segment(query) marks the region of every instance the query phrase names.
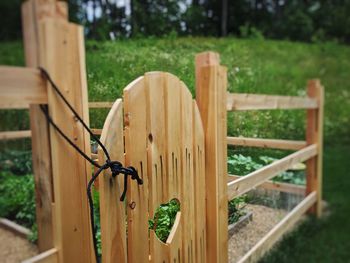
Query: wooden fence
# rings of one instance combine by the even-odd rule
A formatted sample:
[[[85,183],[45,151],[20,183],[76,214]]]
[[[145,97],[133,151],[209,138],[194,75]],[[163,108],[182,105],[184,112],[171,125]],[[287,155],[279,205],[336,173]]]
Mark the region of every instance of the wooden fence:
[[[108,171],[102,175],[99,188],[100,195],[102,262],[228,262],[227,201],[240,195],[258,186],[293,193],[306,193],[305,199],[296,207],[242,258],[241,262],[255,261],[265,252],[308,211],[321,215],[323,89],[318,80],[310,81],[308,85],[308,96],[304,98],[247,94],[227,94],[227,69],[220,65],[219,55],[210,51],[196,55],[196,99],[194,100],[185,85],[176,76],[162,72],[148,73],[132,82],[124,90],[123,100],[119,99],[115,102],[88,102],[85,63],[83,28],[67,21],[67,7],[65,3],[52,0],[27,0],[22,6],[24,44],[27,68],[0,66],[0,109],[29,109],[31,130],[0,133],[0,139],[12,139],[31,136],[36,194],[36,209],[40,254],[25,262],[95,262],[86,192],[87,182],[91,177],[91,167],[49,126],[39,107],[40,104],[47,104],[53,121],[85,152],[91,154],[89,135],[65,107],[35,67],[41,66],[47,70],[61,91],[85,122],[89,124],[89,108],[111,108],[103,128],[96,131],[114,159],[135,167],[144,181],[144,186],[138,186],[130,180],[126,203],[118,202],[122,187],[121,177],[111,178]],[[227,137],[227,111],[270,109],[300,109],[307,109],[307,135],[305,141],[294,141],[233,137]],[[227,177],[227,145],[234,145],[296,150],[292,154],[244,177]],[[166,244],[159,241],[152,230],[148,231],[148,222],[159,205],[174,198],[179,201],[181,208]],[[275,184],[268,180],[297,163],[307,161],[307,187],[302,187],[283,183]],[[105,157],[100,150],[91,156],[102,163]]]

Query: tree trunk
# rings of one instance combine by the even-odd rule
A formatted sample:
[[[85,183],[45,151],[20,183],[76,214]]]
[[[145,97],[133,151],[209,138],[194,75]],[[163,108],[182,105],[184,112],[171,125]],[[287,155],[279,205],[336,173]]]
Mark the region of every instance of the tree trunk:
[[[221,21],[221,36],[223,37],[227,36],[227,25],[228,9],[228,1],[226,0],[222,0],[222,4]]]

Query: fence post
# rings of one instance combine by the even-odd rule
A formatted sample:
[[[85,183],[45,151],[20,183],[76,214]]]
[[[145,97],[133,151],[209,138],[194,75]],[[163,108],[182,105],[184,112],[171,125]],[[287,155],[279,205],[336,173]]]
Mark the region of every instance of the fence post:
[[[306,140],[308,145],[313,144],[317,144],[317,148],[318,154],[312,158],[307,161],[307,185],[306,190],[307,194],[316,190],[317,194],[317,203],[311,208],[311,212],[316,214],[319,218],[322,213],[322,173],[323,143],[323,126],[324,104],[324,88],[318,79],[308,81],[307,92],[309,97],[316,99],[318,103],[318,109],[311,109],[307,111],[307,123]]]
[[[227,178],[227,146],[226,142],[227,132],[227,119],[226,102],[227,80],[227,71],[225,67],[219,65],[219,54],[212,52],[205,52],[196,55],[196,99],[202,119],[205,136],[205,157],[206,189],[206,206],[207,228],[207,262],[218,262],[222,263],[228,261],[228,223]]]
[[[38,229],[38,244],[39,252],[45,251],[53,247],[52,204],[53,206],[53,194],[50,146],[49,133],[47,122],[40,109],[39,105],[30,105],[29,109],[30,119],[30,125],[32,133],[32,157],[34,178],[35,182],[36,202],[36,218]],[[67,2],[55,2],[55,0],[46,0],[40,2],[36,0],[28,0],[22,4],[22,16],[23,36],[26,66],[31,67],[39,67],[39,57],[45,55],[45,50],[39,48],[39,20],[46,18],[54,18],[67,20]]]

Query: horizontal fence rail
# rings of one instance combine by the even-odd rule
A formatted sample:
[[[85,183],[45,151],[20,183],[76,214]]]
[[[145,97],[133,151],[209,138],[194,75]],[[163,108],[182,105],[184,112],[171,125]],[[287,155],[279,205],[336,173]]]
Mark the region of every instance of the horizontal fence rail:
[[[101,108],[105,108],[109,109],[113,106],[114,102],[89,102],[89,108],[92,109]]]
[[[306,191],[306,187],[301,185],[297,185],[289,183],[276,182],[270,181],[266,181],[257,187],[260,187],[266,190],[274,190],[282,192],[295,194],[300,195],[304,195]],[[243,177],[244,176],[230,175],[228,177],[228,183],[232,182],[239,179]]]
[[[262,95],[253,94],[235,93],[227,93],[227,111],[252,110],[262,110],[285,109],[314,109],[318,108],[317,100],[308,97],[286,96]]]
[[[252,147],[269,148],[275,149],[294,150],[299,150],[303,148],[307,145],[305,141],[288,140],[268,139],[253,138],[237,137],[227,137],[227,144],[229,145],[240,146]]]
[[[253,188],[261,184],[267,180],[270,179],[279,173],[284,171],[290,168],[297,163],[305,161],[313,157],[317,154],[317,145],[313,144],[294,153],[289,155],[262,168],[247,175],[232,182],[228,183],[228,199],[230,200],[243,194],[247,192]]]
[[[22,131],[10,131],[0,132],[0,140],[10,140],[14,139],[29,138],[31,137],[31,130],[24,130]]]
[[[312,192],[309,194],[287,215],[265,236],[246,254],[239,261],[239,263],[248,262],[256,262],[263,255],[286,233],[291,230],[297,221],[316,203],[317,197],[317,192]]]
[[[41,75],[40,70],[33,68],[25,68],[5,66],[0,66],[0,95],[1,93],[0,109],[19,109],[28,108],[30,104],[47,104],[47,95],[46,84]]]

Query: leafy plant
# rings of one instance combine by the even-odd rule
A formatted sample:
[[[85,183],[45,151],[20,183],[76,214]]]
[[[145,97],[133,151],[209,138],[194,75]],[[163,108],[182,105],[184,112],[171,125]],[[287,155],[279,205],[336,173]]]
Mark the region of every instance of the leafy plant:
[[[169,235],[173,225],[174,224],[177,212],[180,211],[180,203],[175,198],[168,203],[160,205],[157,209],[155,213],[154,218],[149,220],[149,229],[155,231],[155,232],[157,236],[162,242],[166,242],[167,239]]]
[[[230,173],[231,173],[235,175],[245,175],[256,170],[261,168],[263,165],[260,164],[254,161],[253,161],[252,157],[248,156],[245,156],[241,154],[235,154],[228,157],[228,161],[227,162],[229,166],[228,168]]]
[[[229,201],[228,204],[228,223],[231,224],[232,224],[238,221],[241,217],[245,215],[246,213],[244,209],[246,205],[246,195],[243,195],[241,196]]]
[[[5,151],[0,154],[0,170],[4,171],[8,171],[14,174],[19,175],[23,175],[32,173],[32,158],[31,151],[21,151],[7,150],[9,151]]]

